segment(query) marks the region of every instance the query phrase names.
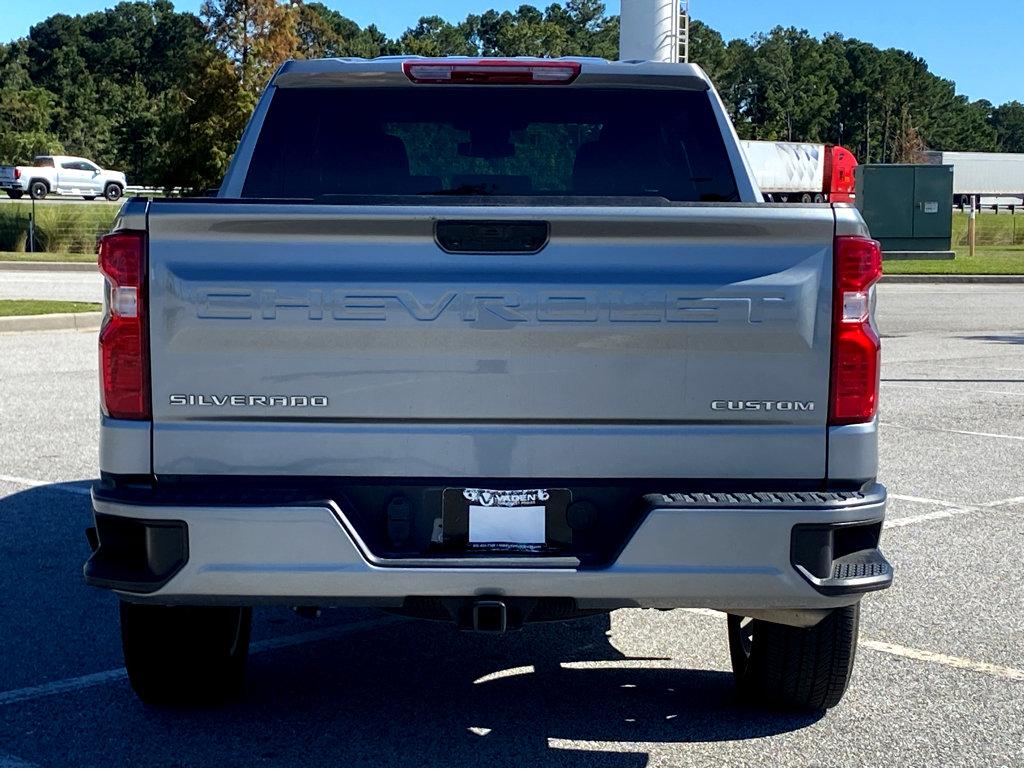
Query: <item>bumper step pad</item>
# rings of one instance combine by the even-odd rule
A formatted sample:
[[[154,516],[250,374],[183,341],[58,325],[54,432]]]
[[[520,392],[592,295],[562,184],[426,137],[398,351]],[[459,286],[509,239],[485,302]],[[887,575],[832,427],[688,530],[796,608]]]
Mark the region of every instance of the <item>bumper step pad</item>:
[[[846,580],[865,577],[880,577],[891,573],[891,565],[883,558],[877,561],[865,563],[836,562],[833,567],[832,580]]]
[[[821,593],[827,595],[842,595],[880,590],[889,586],[893,579],[893,570],[891,565],[878,548],[872,548],[843,556],[833,561],[828,578],[815,577],[804,565],[795,564],[796,569]]]
[[[770,492],[698,492],[659,494],[649,494],[644,497],[649,506],[663,508],[719,507],[738,508],[836,508],[866,504],[880,493],[873,488],[871,491],[839,491],[825,492],[811,491],[789,492],[774,491]]]

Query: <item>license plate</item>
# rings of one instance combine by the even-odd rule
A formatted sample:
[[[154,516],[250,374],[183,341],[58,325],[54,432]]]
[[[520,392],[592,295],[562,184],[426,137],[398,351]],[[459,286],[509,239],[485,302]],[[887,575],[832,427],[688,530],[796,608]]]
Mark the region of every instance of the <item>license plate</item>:
[[[566,519],[566,511],[571,500],[571,493],[565,489],[527,489],[511,490],[446,488],[443,494],[442,524],[445,544],[482,550],[538,550],[571,544],[571,532]]]

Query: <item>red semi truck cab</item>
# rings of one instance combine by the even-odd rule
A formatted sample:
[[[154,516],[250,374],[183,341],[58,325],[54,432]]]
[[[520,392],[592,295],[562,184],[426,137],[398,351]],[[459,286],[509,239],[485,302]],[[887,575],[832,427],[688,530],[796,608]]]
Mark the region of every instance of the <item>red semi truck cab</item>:
[[[855,169],[858,164],[856,157],[849,149],[839,145],[826,145],[824,184],[824,191],[828,196],[830,202],[843,202],[852,203],[854,199],[855,179]]]

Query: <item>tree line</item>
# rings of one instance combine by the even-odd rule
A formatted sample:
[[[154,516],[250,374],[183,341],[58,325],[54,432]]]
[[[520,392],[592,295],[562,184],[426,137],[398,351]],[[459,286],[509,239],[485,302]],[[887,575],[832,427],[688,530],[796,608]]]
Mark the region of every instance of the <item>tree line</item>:
[[[541,9],[526,4],[513,11],[488,11],[454,23],[437,16],[424,17],[394,40],[372,25],[363,27],[322,3],[299,0],[205,0],[198,15],[176,11],[171,0],[127,0],[110,9],[79,16],[56,14],[29,29],[28,36],[0,46],[0,162],[28,162],[34,154],[63,153],[87,156],[107,167],[126,170],[130,183],[200,190],[217,185],[262,88],[276,67],[288,58],[394,55],[547,56],[579,55],[618,58],[618,21],[599,0],[566,0]],[[1024,104],[1014,101],[998,106],[956,93],[955,84],[932,73],[924,60],[906,51],[884,49],[834,33],[818,39],[799,29],[779,27],[751,38],[726,41],[717,31],[695,19],[691,25],[691,60],[701,65],[716,83],[741,137],[839,143],[851,148],[862,162],[913,162],[922,149],[1024,152]]]

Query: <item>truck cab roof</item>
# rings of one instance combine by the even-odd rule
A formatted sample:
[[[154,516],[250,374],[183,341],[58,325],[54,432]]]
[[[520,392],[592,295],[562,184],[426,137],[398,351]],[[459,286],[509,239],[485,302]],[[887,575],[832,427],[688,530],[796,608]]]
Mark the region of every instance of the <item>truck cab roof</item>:
[[[43,161],[49,161],[53,164],[71,162],[86,162],[95,165],[100,165],[87,158],[77,156],[57,155],[39,155],[34,157],[34,162]]]
[[[569,57],[549,58],[527,57],[451,57],[383,56],[374,58],[349,57],[285,61],[270,82],[274,87],[303,87],[347,85],[412,85],[413,81],[408,75],[408,65],[463,67],[505,65],[510,67],[551,66],[561,63],[572,66],[579,74],[564,84],[576,86],[607,86],[611,85],[684,88],[694,90],[709,90],[711,81],[699,66],[692,64],[659,62],[638,60],[612,61],[595,57]]]

